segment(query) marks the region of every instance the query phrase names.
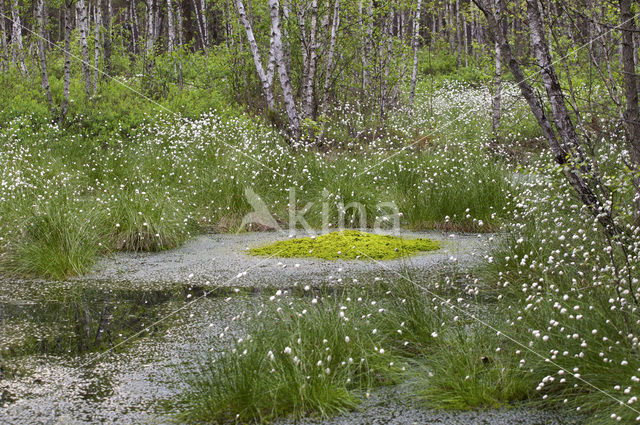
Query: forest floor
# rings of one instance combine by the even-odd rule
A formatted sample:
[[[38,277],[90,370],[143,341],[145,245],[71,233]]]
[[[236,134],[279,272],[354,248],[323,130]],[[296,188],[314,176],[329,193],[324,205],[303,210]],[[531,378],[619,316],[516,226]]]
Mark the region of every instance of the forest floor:
[[[238,316],[260,310],[274,290],[291,291],[290,298],[297,297],[295,287],[313,292],[321,287],[338,286],[347,280],[365,285],[376,277],[397,273],[437,273],[454,268],[464,273],[487,253],[496,235],[404,232],[403,236],[421,236],[443,241],[442,250],[408,258],[380,263],[360,261],[332,261],[251,257],[245,253],[246,248],[289,237],[278,233],[213,234],[201,236],[176,249],[159,253],[120,253],[102,260],[90,275],[63,282],[23,281],[3,281],[0,297],[0,316],[6,325],[0,336],[3,353],[11,353],[14,346],[31,347],[33,354],[11,358],[0,387],[0,423],[170,423],[177,408],[166,403],[188,390],[187,377],[197,372],[208,356],[228,349],[228,341],[217,338],[220,333],[243,335],[243,323]],[[375,390],[364,401],[359,410],[329,419],[308,419],[295,423],[364,424],[555,424],[577,423],[577,418],[524,405],[501,409],[462,411],[424,409],[409,397],[404,384]],[[84,324],[100,322],[102,328],[87,330],[85,340],[59,341],[65,320],[78,312],[95,317]],[[98,334],[105,331],[110,334],[123,333],[124,337],[114,350],[99,350]],[[53,308],[43,301],[60,292],[66,293],[62,309]],[[112,324],[102,325],[104,313],[109,307],[134,320],[113,320],[114,312],[104,320]],[[46,343],[54,338],[57,344]],[[76,297],[70,301],[69,292]]]

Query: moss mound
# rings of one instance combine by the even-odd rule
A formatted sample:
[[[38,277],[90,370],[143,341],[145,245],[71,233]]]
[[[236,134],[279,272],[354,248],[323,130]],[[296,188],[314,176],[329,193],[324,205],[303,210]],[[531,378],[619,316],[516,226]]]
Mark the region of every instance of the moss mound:
[[[249,253],[255,255],[269,256],[273,255],[286,258],[301,257],[310,257],[333,260],[338,259],[387,260],[411,255],[419,252],[436,250],[440,248],[440,243],[429,239],[406,239],[394,236],[373,234],[350,230],[334,232],[319,236],[294,239],[276,242],[265,246],[250,249]]]

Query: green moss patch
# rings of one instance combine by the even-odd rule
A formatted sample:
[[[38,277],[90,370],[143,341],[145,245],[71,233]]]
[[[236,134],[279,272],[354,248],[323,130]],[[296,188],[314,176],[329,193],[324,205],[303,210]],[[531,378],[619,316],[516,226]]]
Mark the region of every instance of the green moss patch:
[[[310,257],[333,260],[337,259],[388,260],[415,254],[419,252],[436,250],[441,247],[439,242],[424,238],[412,239],[406,239],[394,236],[373,234],[350,230],[334,232],[323,235],[280,241],[265,246],[250,249],[249,253],[253,255],[274,256],[289,258],[302,257]]]

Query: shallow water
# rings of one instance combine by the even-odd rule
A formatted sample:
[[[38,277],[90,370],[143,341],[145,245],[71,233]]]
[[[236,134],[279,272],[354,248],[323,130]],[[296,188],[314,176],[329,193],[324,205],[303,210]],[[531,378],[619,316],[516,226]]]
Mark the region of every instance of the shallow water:
[[[434,273],[451,266],[465,267],[486,252],[489,236],[439,236],[450,243],[445,251],[386,263],[387,271],[374,263],[327,262],[311,260],[273,259],[260,265],[261,259],[247,256],[243,251],[244,246],[275,239],[275,234],[247,234],[243,235],[211,235],[198,238],[179,249],[157,254],[119,254],[103,261],[99,269],[87,278],[63,282],[23,281],[0,281],[0,346],[2,355],[0,374],[0,423],[22,424],[49,423],[170,423],[177,407],[167,409],[167,403],[175,400],[188,389],[188,375],[198,372],[198,365],[225,349],[228,339],[221,340],[216,336],[224,331],[228,338],[242,334],[242,321],[235,320],[239,314],[259,309],[274,287],[295,288],[298,295],[303,284],[341,286],[347,283],[365,285],[376,276],[410,273]],[[407,400],[405,388],[397,387],[379,390],[364,402],[361,410],[326,420],[309,419],[298,423],[357,424],[387,423],[404,424],[420,423],[457,424],[552,424],[569,423],[570,418],[553,413],[523,408],[501,410],[458,412],[425,410]],[[235,276],[248,267],[255,267],[253,272],[229,282],[229,276]],[[205,298],[204,288],[222,287]],[[242,287],[237,294],[232,287]],[[292,423],[285,419],[280,424]]]

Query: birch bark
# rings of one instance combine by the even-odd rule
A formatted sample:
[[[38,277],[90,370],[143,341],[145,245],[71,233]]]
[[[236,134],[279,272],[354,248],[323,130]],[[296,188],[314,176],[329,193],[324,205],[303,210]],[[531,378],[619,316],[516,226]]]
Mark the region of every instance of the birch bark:
[[[494,91],[492,99],[492,129],[494,138],[497,138],[499,130],[501,118],[501,102],[502,80],[502,59],[500,47],[500,43],[496,40],[494,44],[494,49],[495,71],[493,84],[494,86]],[[496,16],[501,17],[502,15],[502,0],[495,0],[494,3],[495,12]],[[495,30],[502,31],[502,26],[500,21],[499,23],[500,27]]]
[[[73,0],[65,0],[64,29],[64,60],[63,83],[63,97],[60,116],[60,123],[64,122],[68,111],[70,87],[71,61],[71,42],[70,44],[71,33],[73,29],[72,17],[74,12],[73,4]]]
[[[93,87],[93,95],[94,97],[97,93],[99,75],[100,53],[100,43],[102,24],[102,7],[101,0],[96,0],[95,14],[94,45],[94,64]]]
[[[292,134],[294,138],[299,138],[301,134],[301,130],[297,111],[292,91],[288,68],[286,66],[283,52],[281,28],[280,27],[279,4],[278,0],[268,0],[270,10],[271,22],[271,33],[274,44],[274,54],[278,72],[286,110]]]
[[[3,15],[0,19],[0,69],[4,70],[6,65],[7,59],[6,55],[8,46],[7,45],[6,22]],[[0,1],[0,10],[4,15],[4,1]]]
[[[274,100],[272,86],[274,72],[276,64],[275,50],[275,42],[273,32],[273,28],[270,43],[270,53],[267,68],[267,72],[265,72],[257,43],[254,35],[252,26],[247,16],[242,0],[235,0],[236,6],[242,25],[244,26],[255,67],[262,86],[263,93],[269,109],[274,109]]]
[[[321,110],[323,116],[326,115],[328,107],[328,95],[330,87],[333,64],[337,34],[340,23],[340,0],[334,0],[333,15],[331,29],[329,48],[327,54],[327,58],[325,64],[325,78],[322,96],[322,105]]]
[[[413,107],[415,95],[416,84],[417,80],[418,58],[419,37],[420,25],[420,21],[422,0],[417,0],[416,12],[413,25],[412,45],[413,49],[413,62],[411,82],[410,97],[409,103],[411,107]]]
[[[53,104],[49,82],[46,57],[45,38],[44,30],[45,26],[44,11],[44,0],[37,0],[36,5],[36,15],[38,26],[38,36],[37,43],[41,77],[41,85],[46,96],[50,111],[52,110]]]
[[[76,4],[76,11],[78,19],[77,25],[78,25],[80,45],[81,45],[82,65],[83,76],[85,84],[85,91],[88,98],[91,94],[91,78],[89,62],[89,49],[87,40],[88,32],[88,26],[87,9],[84,0],[78,0]]]
[[[23,75],[27,75],[28,71],[25,64],[24,59],[21,19],[20,17],[18,0],[13,0],[11,3],[11,14],[13,23],[12,28],[11,46],[13,62],[19,72]]]
[[[112,5],[111,0],[104,0],[102,4],[104,8],[103,12],[104,18],[103,48],[104,62],[104,68],[106,73],[110,75],[111,69],[112,38],[111,36],[112,24],[111,26],[112,12]]]
[[[168,25],[167,31],[168,35],[167,40],[167,48],[168,52],[173,52],[175,48],[175,42],[176,38],[174,20],[174,12],[173,7],[172,0],[167,0],[167,27]]]
[[[303,102],[303,108],[305,116],[313,120],[313,104],[317,55],[317,28],[318,6],[318,0],[312,0],[311,5],[311,18],[309,40],[309,52],[306,71],[304,78],[305,81],[303,85],[304,89]]]

